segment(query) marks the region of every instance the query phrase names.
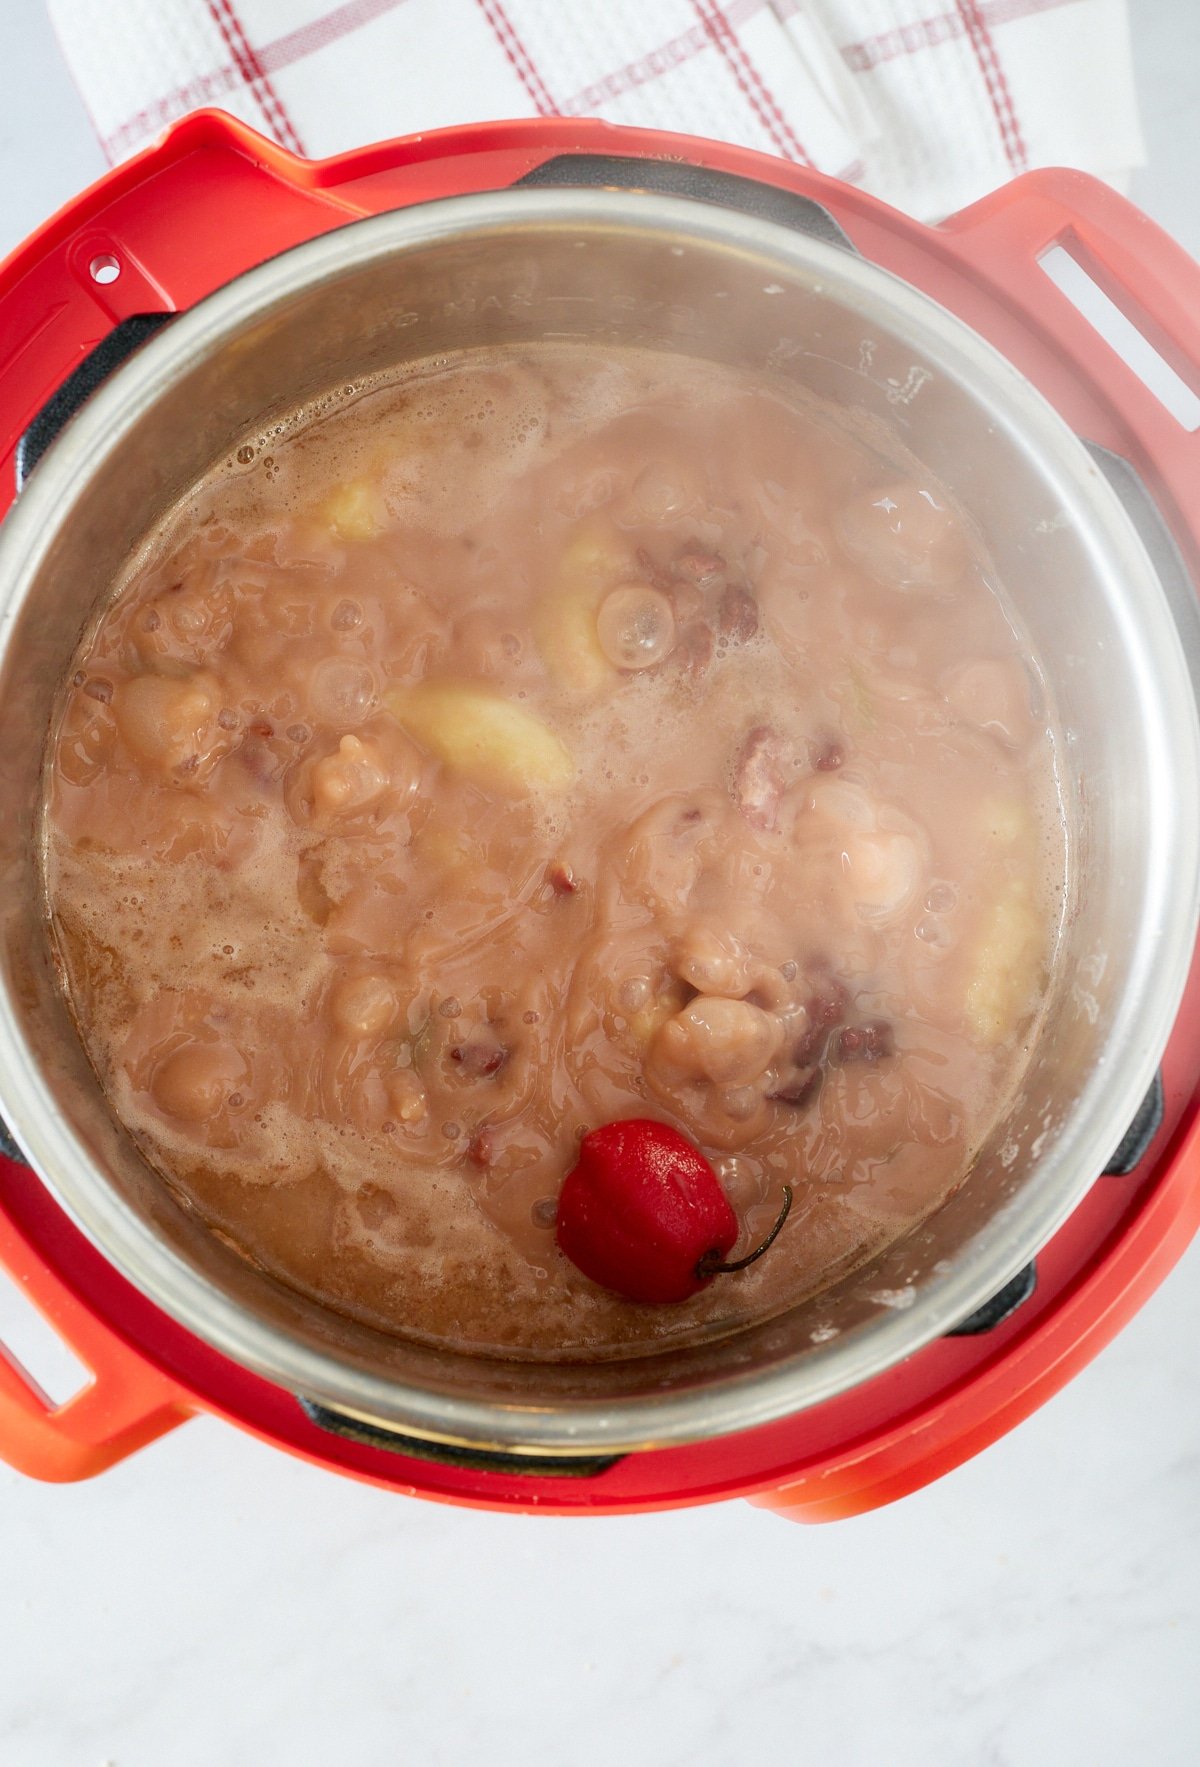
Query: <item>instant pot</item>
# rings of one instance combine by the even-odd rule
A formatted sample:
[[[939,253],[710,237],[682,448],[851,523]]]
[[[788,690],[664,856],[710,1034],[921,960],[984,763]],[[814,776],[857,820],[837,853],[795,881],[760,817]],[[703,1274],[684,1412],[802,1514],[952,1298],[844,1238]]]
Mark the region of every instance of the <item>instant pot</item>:
[[[0,1107],[12,1132],[0,1170],[0,1260],[93,1374],[79,1394],[55,1406],[0,1344],[0,1456],[33,1476],[68,1481],[98,1472],[202,1410],[321,1464],[411,1494],[501,1509],[595,1514],[644,1510],[742,1495],[804,1521],[856,1514],[924,1485],[1010,1429],[1097,1352],[1158,1284],[1200,1223],[1200,976],[1195,957],[1200,868],[1196,671],[1200,664],[1200,440],[1093,328],[1040,262],[1054,247],[1070,255],[1186,384],[1200,375],[1200,269],[1110,188],[1074,172],[1036,171],[931,229],[847,186],[761,155],[697,139],[557,120],[470,126],[304,163],[219,113],[196,113],[61,212],[0,268],[0,511],[13,504],[0,531],[0,858],[5,884],[0,952]],[[37,881],[40,754],[56,688],[88,616],[140,534],[211,462],[313,393],[405,360],[478,344],[542,338],[600,340],[682,350],[766,372],[883,424],[955,494],[977,523],[1054,689],[1073,859],[1061,957],[1022,1090],[958,1189],[925,1223],[815,1299],[724,1341],[584,1367],[453,1356],[374,1333],[292,1293],[231,1251],[173,1200],[108,1111],[57,988]]]

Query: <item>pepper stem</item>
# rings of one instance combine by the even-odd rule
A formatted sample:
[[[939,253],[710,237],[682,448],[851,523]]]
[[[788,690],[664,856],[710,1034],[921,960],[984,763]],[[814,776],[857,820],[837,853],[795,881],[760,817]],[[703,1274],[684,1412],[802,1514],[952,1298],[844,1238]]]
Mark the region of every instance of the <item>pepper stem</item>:
[[[790,1187],[785,1185],[783,1189],[783,1206],[768,1234],[756,1248],[744,1257],[731,1262],[715,1261],[713,1252],[705,1253],[696,1266],[695,1275],[698,1280],[706,1280],[718,1274],[733,1273],[744,1269],[751,1265],[767,1252],[781,1231],[790,1211],[793,1193]]]

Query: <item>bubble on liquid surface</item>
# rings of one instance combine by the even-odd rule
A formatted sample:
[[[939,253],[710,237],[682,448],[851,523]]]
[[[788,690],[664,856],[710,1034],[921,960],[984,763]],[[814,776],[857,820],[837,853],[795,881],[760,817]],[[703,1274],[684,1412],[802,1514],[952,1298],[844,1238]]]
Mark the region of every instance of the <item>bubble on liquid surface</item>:
[[[944,949],[950,944],[950,935],[943,921],[933,915],[927,915],[920,920],[915,929],[916,937],[933,949]]]
[[[624,670],[640,670],[657,664],[669,653],[674,643],[675,627],[671,604],[665,595],[647,586],[630,584],[615,588],[602,602],[597,618],[597,633],[603,653],[613,665]]]
[[[376,686],[373,672],[367,665],[350,659],[330,658],[319,665],[314,673],[312,685],[312,705],[315,713],[337,727],[346,727],[361,723],[370,713],[374,706]]]

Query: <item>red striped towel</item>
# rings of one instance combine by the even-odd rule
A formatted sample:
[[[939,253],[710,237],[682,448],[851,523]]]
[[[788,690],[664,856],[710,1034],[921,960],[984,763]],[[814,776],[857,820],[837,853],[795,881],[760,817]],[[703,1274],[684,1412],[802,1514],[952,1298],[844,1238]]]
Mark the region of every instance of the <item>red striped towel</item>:
[[[46,0],[63,48],[109,158],[125,157],[190,108],[218,104],[299,152],[320,157],[368,141],[458,122],[523,115],[586,115],[728,139],[849,179],[926,218],[947,213],[1030,166],[1051,163],[1077,165],[1119,182],[1144,158],[1136,112],[1125,0],[342,0]]]

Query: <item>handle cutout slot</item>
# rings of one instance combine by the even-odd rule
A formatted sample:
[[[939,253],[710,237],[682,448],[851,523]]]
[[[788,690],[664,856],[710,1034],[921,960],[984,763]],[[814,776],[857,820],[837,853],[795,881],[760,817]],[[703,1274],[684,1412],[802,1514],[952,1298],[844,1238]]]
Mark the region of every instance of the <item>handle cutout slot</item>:
[[[1200,431],[1200,396],[1145,335],[1150,322],[1140,314],[1131,296],[1127,311],[1092,275],[1083,261],[1062,238],[1040,254],[1037,261],[1042,272],[1156,398],[1166,411],[1188,432]]]
[[[51,1409],[63,1406],[92,1382],[94,1373],[80,1360],[7,1272],[0,1268],[0,1357],[5,1357]]]

